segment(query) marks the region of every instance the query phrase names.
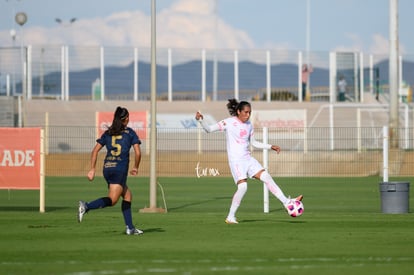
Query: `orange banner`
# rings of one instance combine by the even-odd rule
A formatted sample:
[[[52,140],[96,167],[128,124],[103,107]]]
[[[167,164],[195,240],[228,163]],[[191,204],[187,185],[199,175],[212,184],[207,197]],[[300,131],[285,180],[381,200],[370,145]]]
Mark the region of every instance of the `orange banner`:
[[[41,165],[41,128],[0,128],[0,189],[32,189],[36,190],[40,189],[40,183],[41,179],[40,175]]]
[[[147,111],[141,111],[139,112],[129,112],[129,122],[128,127],[134,129],[138,136],[140,140],[144,140],[147,138],[148,116]],[[96,120],[98,132],[97,133],[97,137],[100,137],[103,133],[112,123],[114,112],[97,112],[96,116]]]

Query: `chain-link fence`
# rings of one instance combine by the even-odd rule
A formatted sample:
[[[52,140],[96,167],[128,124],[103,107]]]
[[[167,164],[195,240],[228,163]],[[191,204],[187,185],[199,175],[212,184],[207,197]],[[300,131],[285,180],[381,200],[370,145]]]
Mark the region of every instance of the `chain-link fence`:
[[[244,100],[280,100],[299,101],[303,99],[299,96],[302,88],[301,67],[305,61],[310,63],[313,69],[309,79],[310,97],[306,100],[315,101],[337,101],[338,91],[337,83],[341,77],[345,78],[347,85],[346,101],[361,102],[361,95],[366,91],[387,97],[389,93],[388,82],[388,65],[387,56],[367,54],[356,52],[337,52],[333,53],[312,51],[307,57],[305,53],[294,51],[266,50],[221,50],[159,48],[157,52],[157,93],[159,99],[168,100],[223,100],[234,97]],[[28,99],[40,97],[44,98],[98,100],[149,100],[151,87],[150,80],[151,53],[150,48],[77,46],[32,45],[32,46],[0,48],[0,95],[23,95]],[[401,72],[400,87],[410,87],[414,84],[412,56],[408,55],[401,58]],[[412,94],[405,95],[411,102]]]
[[[342,127],[338,128],[318,127],[297,130],[293,129],[273,128],[268,129],[268,143],[280,145],[282,149],[280,155],[272,151],[268,153],[268,169],[275,176],[299,177],[326,176],[339,176],[344,177],[381,175],[383,167],[383,143],[382,128],[363,127],[359,128]],[[157,175],[162,176],[186,177],[197,176],[231,176],[228,168],[225,133],[206,133],[200,129],[164,129],[157,133],[157,151],[156,155]],[[85,176],[89,168],[90,153],[95,143],[96,137],[96,129],[89,127],[62,127],[52,126],[45,130],[46,154],[46,176]],[[389,176],[413,176],[412,168],[414,164],[413,139],[409,140],[410,146],[406,147],[406,140],[403,135],[407,129],[401,129],[400,149],[389,149]],[[140,176],[149,176],[149,140],[143,138],[141,146],[142,160],[139,171]],[[252,155],[261,162],[265,162],[262,150],[252,148]],[[100,154],[97,167],[101,167],[105,149]],[[263,129],[256,129],[257,139],[260,140]],[[414,129],[410,128],[409,131],[412,138]]]

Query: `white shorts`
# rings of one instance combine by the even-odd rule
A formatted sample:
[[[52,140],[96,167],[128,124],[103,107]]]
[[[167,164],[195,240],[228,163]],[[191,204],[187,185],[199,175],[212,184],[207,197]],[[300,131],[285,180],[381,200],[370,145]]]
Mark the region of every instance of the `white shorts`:
[[[244,179],[251,178],[259,172],[264,169],[263,167],[255,158],[251,157],[251,158],[246,160],[232,161],[229,162],[230,169],[235,183],[237,184],[237,182]]]

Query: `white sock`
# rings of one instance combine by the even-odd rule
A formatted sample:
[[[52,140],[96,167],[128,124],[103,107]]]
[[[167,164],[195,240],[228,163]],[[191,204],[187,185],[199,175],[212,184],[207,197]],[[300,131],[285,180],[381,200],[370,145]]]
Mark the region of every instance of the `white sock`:
[[[282,190],[279,187],[274,181],[270,174],[266,171],[263,171],[260,177],[260,180],[264,183],[265,183],[268,189],[275,197],[279,199],[282,204],[285,205],[289,200],[284,194]]]
[[[232,201],[232,202],[227,218],[230,219],[235,219],[235,215],[237,210],[239,207],[242,200],[244,196],[247,191],[247,182],[242,182],[237,185],[237,190],[234,195]]]

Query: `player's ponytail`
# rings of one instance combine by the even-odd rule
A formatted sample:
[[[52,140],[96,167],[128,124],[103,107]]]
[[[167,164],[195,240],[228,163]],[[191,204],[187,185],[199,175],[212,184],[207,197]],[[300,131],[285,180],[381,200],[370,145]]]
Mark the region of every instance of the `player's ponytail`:
[[[124,122],[127,117],[129,117],[129,113],[127,109],[122,107],[119,107],[119,105],[115,111],[112,123],[110,127],[108,129],[108,133],[111,135],[118,135],[122,133],[122,132],[125,128]]]
[[[244,107],[247,106],[251,107],[250,103],[246,101],[244,101],[238,102],[237,99],[229,99],[227,105],[228,110],[231,116],[236,116],[238,115],[237,111],[239,111],[243,110]]]
[[[236,99],[229,99],[227,104],[227,108],[231,116],[237,116],[237,107],[239,103],[238,102]]]

